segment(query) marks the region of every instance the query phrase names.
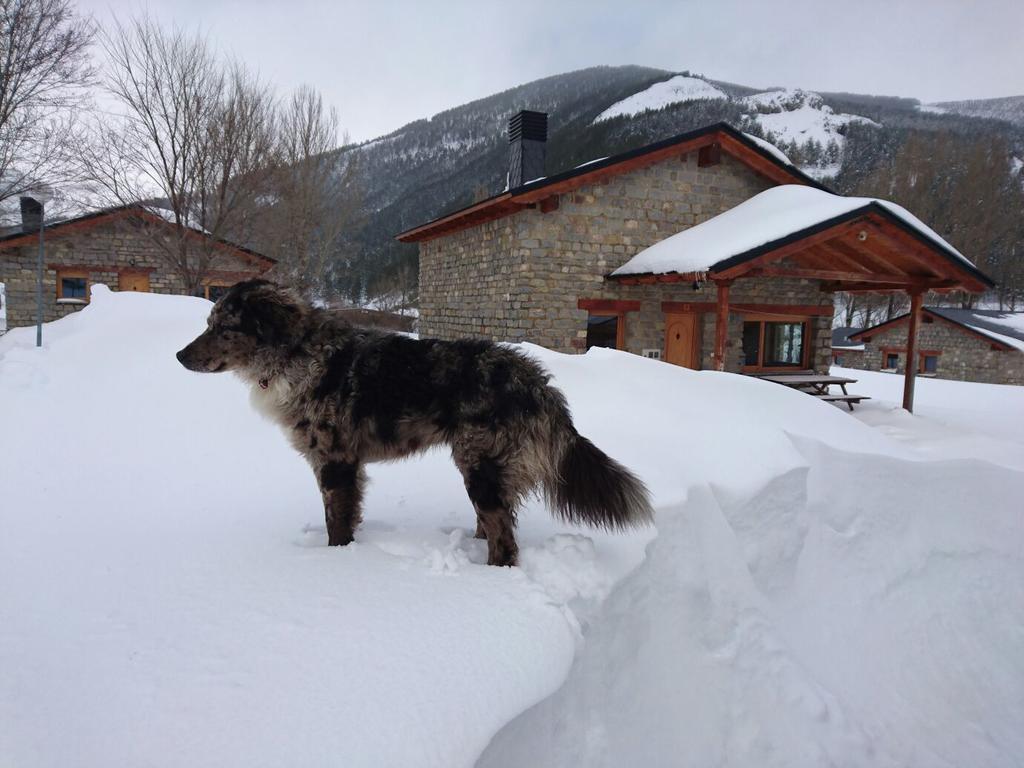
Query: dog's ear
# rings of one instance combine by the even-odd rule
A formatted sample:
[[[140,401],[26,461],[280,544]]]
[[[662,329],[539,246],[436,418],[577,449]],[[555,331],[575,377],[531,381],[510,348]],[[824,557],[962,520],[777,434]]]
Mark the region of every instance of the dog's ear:
[[[288,344],[296,340],[299,333],[303,311],[302,301],[290,291],[269,284],[271,288],[256,291],[246,297],[244,311],[244,324],[250,327],[254,335],[269,344],[274,345]]]

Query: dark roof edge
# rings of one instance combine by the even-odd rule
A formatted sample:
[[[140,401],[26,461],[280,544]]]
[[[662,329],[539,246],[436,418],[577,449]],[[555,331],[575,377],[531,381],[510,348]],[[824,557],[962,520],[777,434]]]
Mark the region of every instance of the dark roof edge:
[[[748,138],[744,133],[725,122],[717,122],[698,129],[680,134],[596,161],[586,163],[555,175],[551,176],[507,190],[513,196],[571,179],[583,174],[602,169],[707,135],[719,132],[726,133],[777,166],[793,174],[809,185],[828,192],[832,191],[791,163],[784,163],[773,154]],[[456,210],[447,216],[460,212]]]
[[[778,167],[786,171],[807,185],[831,193],[830,189],[792,164],[784,163],[777,157],[728,123],[720,122],[677,135],[593,162],[589,162],[554,175],[545,177],[498,193],[489,197],[409,228],[395,235],[394,239],[399,239],[414,231],[458,215],[472,208],[482,206],[506,195],[516,196],[555,184],[623,162],[707,135],[719,132],[725,133]]]
[[[993,336],[991,332],[986,331],[946,316],[934,310],[939,308],[922,307],[922,311],[936,318],[960,327],[976,335],[984,337],[1007,350],[1012,350],[1016,348]],[[899,322],[909,317],[909,312],[903,314],[862,330],[849,336],[849,340],[876,331],[880,328]]]

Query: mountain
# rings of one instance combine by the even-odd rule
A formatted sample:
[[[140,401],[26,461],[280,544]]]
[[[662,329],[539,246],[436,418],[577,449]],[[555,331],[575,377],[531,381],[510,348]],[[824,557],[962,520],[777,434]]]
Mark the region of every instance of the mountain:
[[[361,209],[333,271],[334,288],[356,300],[384,290],[390,282],[413,279],[417,247],[396,243],[394,234],[503,190],[506,180],[507,151],[506,124],[513,112],[527,108],[549,113],[547,169],[550,174],[721,120],[775,144],[803,169],[840,192],[856,190],[879,166],[891,161],[911,133],[928,132],[970,137],[1000,137],[1018,158],[1024,157],[1024,97],[923,105],[917,99],[845,93],[818,93],[795,88],[753,88],[685,72],[677,73],[636,66],[591,68],[534,81],[414,122],[378,139],[338,150],[339,164],[350,166]]]
[[[1024,126],[1024,95],[1010,97],[976,100],[942,102],[921,106],[922,111],[928,111],[940,114],[952,114],[993,119],[1013,123],[1020,126]]]

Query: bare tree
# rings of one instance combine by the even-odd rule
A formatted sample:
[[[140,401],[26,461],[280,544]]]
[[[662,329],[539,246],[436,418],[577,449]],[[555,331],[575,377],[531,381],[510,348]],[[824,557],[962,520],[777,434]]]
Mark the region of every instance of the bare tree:
[[[341,237],[358,206],[358,192],[353,184],[355,175],[352,152],[342,156],[337,151],[339,124],[336,110],[324,106],[320,94],[311,87],[302,86],[282,105],[277,122],[277,167],[272,182],[272,193],[257,199],[252,239],[257,249],[277,259],[276,277],[307,294],[322,294],[326,292],[329,265],[337,254]]]
[[[87,99],[86,86],[92,84],[95,72],[89,58],[89,48],[95,35],[91,20],[77,16],[70,0],[0,0],[0,200],[23,193],[42,181],[53,182],[67,155],[65,149],[72,135],[71,110]]]
[[[245,236],[246,212],[251,211],[253,200],[265,190],[274,166],[275,102],[271,89],[238,63],[226,63],[211,50],[204,38],[175,28],[164,30],[148,17],[141,17],[100,36],[106,59],[105,87],[120,107],[121,114],[97,122],[79,151],[84,175],[109,204],[128,205],[147,200],[160,200],[157,211],[173,224],[173,236],[167,239],[165,226],[153,238],[190,293],[198,293],[206,276],[215,266],[218,238]],[[214,237],[195,237],[198,230]]]

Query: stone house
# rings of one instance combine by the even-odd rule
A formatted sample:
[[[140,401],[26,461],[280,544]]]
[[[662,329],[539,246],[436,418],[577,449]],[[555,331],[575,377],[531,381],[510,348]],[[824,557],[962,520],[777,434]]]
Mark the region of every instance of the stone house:
[[[906,291],[919,297],[926,291],[984,291],[992,282],[924,224],[899,207],[884,201],[836,196],[791,164],[775,147],[724,124],[716,124],[550,176],[545,175],[546,114],[522,111],[511,120],[508,187],[497,195],[399,234],[398,240],[420,244],[420,333],[437,338],[475,337],[501,341],[528,341],[564,352],[581,352],[593,346],[608,346],[690,367],[749,373],[827,369],[830,362],[834,291]]]
[[[948,308],[944,307],[923,307],[916,356],[916,368],[918,375],[957,380],[1004,384],[1024,385],[1024,312]],[[906,336],[909,315],[903,315],[886,322],[849,334],[850,346],[842,351],[842,365],[855,369],[905,373],[907,363]]]
[[[184,295],[185,287],[180,277],[170,266],[154,239],[174,225],[148,207],[133,205],[107,209],[45,225],[44,234],[43,319],[48,322],[78,310],[89,303],[91,284],[102,283],[113,289]],[[22,223],[0,235],[0,284],[5,285],[7,328],[32,325],[37,321],[37,281],[39,234],[42,209],[32,198],[21,198]],[[274,265],[274,260],[243,247],[194,229],[194,237],[213,243],[215,258],[203,281],[205,298],[215,299],[223,289],[237,281],[261,275]]]
[[[851,335],[863,330],[861,327],[844,326],[833,328],[831,345],[832,351],[832,363],[838,366],[842,366],[846,365],[849,359],[848,353],[863,351],[864,347],[863,343],[858,341],[854,341],[850,339]]]

